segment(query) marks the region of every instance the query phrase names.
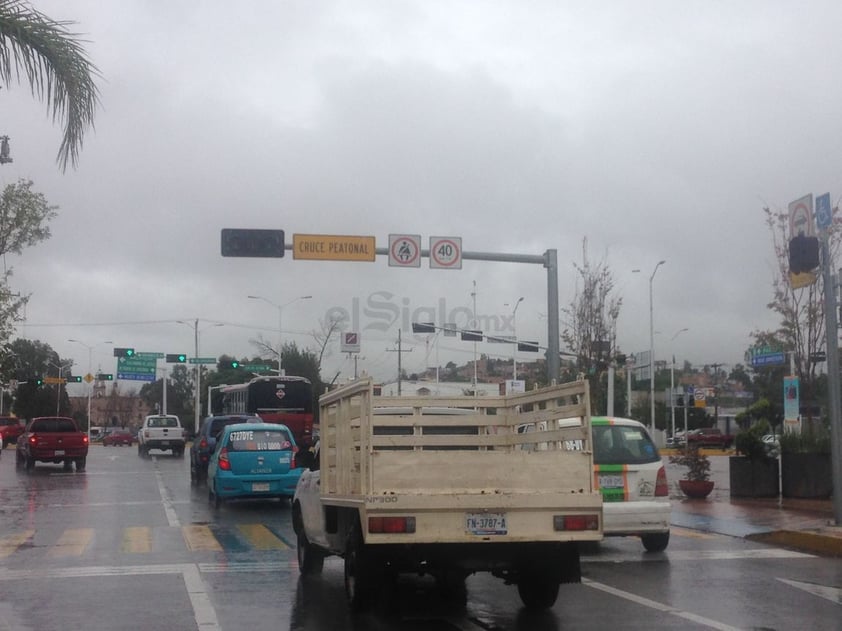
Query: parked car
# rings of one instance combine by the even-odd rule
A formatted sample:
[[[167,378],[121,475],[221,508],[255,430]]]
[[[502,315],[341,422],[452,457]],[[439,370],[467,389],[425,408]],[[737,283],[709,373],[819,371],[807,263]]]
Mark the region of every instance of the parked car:
[[[646,550],[653,552],[664,550],[668,546],[670,535],[670,519],[671,509],[666,471],[657,448],[642,423],[629,419],[610,417],[592,417],[593,452],[595,477],[603,497],[604,536],[639,536]]]
[[[689,447],[705,447],[720,448],[724,450],[728,449],[733,444],[734,438],[732,435],[723,433],[719,428],[698,428],[687,433],[687,443]]]
[[[302,470],[296,462],[297,447],[291,432],[285,425],[273,423],[238,423],[224,427],[209,462],[207,475],[209,500],[218,508],[224,501],[237,498],[292,498]]]
[[[11,444],[15,444],[18,438],[24,431],[24,425],[18,417],[10,416],[2,416],[0,419],[0,438],[2,438],[3,445]]]
[[[217,440],[224,427],[237,423],[260,423],[264,422],[259,417],[246,415],[219,415],[207,417],[203,420],[199,430],[194,438],[190,448],[190,470],[191,482],[197,483],[207,479],[208,463],[215,448]]]
[[[134,435],[130,430],[119,428],[120,429],[115,429],[103,436],[102,441],[102,446],[117,446],[119,445],[132,446],[135,440]]]

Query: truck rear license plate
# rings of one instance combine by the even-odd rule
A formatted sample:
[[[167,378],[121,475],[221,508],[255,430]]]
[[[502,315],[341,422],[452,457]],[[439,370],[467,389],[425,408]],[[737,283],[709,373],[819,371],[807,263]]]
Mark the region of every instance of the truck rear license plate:
[[[164,446],[169,446],[169,441],[161,441],[161,445]]]
[[[252,492],[268,492],[270,489],[270,483],[252,483]]]
[[[55,456],[61,456],[65,455],[65,451],[63,450],[55,450],[54,453]]]
[[[466,530],[470,533],[476,535],[503,535],[507,534],[507,522],[506,513],[466,513]]]
[[[624,488],[624,481],[622,475],[608,475],[600,474],[599,477],[599,484],[600,488],[608,489],[617,488]]]

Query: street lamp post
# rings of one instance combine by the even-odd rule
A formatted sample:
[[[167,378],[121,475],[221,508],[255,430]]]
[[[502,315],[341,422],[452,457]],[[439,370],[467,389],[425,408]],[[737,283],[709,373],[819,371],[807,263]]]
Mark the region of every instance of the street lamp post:
[[[299,300],[312,299],[311,295],[300,296],[282,304],[278,304],[262,296],[248,295],[247,298],[257,300],[261,300],[277,308],[278,312],[278,344],[276,353],[278,358],[278,374],[283,375],[282,362],[282,316],[283,308]]]
[[[47,363],[58,370],[57,396],[56,407],[56,416],[59,416],[60,411],[61,383],[62,373],[64,369],[72,366],[72,361],[64,364],[55,364],[51,362]]]
[[[650,315],[650,431],[654,439],[655,431],[655,406],[654,393],[655,371],[654,338],[653,281],[656,273],[659,267],[667,261],[661,260],[656,265],[649,279],[649,293]]]
[[[94,345],[90,345],[75,339],[68,339],[68,342],[80,344],[81,345],[88,349],[88,367],[87,374],[91,374],[92,368],[92,352],[93,348],[102,344],[113,344],[111,340],[104,341]],[[91,438],[90,427],[91,429],[91,398],[93,387],[89,381],[88,385],[87,408],[87,431],[89,443]]]

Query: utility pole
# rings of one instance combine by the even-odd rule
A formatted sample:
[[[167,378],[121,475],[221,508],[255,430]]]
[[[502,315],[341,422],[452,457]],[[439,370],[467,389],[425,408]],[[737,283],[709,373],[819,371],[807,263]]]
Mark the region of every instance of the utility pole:
[[[402,352],[411,352],[415,349],[411,349],[403,350],[402,348],[401,329],[398,329],[397,349],[386,349],[387,352],[398,352],[398,365],[397,388],[397,393],[399,397],[401,394],[402,372]]]

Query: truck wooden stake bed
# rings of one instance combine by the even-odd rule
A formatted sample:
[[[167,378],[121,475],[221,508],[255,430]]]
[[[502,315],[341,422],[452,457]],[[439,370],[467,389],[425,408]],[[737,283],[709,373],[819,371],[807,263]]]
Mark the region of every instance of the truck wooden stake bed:
[[[516,586],[526,607],[545,608],[555,604],[560,584],[581,581],[578,543],[602,539],[602,499],[594,485],[588,386],[585,380],[507,396],[481,397],[374,397],[372,380],[363,378],[320,397],[320,438],[308,469],[301,476],[293,503],[293,523],[297,536],[299,568],[303,575],[320,572],[325,556],[338,555],[344,558],[345,590],[352,609],[362,609],[401,572],[433,575],[446,595],[465,600],[465,577],[484,570]]]

